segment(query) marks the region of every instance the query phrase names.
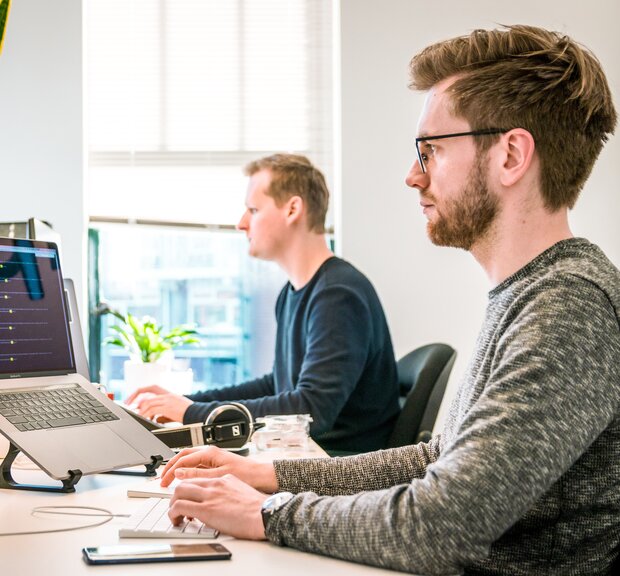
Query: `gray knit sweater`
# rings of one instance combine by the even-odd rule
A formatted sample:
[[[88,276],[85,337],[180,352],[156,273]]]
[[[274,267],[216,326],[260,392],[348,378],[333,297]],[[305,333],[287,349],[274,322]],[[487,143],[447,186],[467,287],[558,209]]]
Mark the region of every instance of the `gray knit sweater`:
[[[486,316],[474,353],[451,408],[442,434],[425,444],[345,458],[275,462],[279,489],[298,493],[269,523],[267,535],[272,542],[343,559],[421,574],[517,575],[522,576],[555,575],[589,576],[605,574],[618,552],[620,537],[620,274],[597,247],[580,238],[557,243],[490,292]]]

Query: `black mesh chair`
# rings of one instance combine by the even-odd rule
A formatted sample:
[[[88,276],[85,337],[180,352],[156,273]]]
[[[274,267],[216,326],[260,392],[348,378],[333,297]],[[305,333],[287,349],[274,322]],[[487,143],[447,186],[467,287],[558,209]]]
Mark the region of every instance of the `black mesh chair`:
[[[401,412],[397,420],[393,431],[388,443],[389,448],[409,445],[430,440],[433,428],[446,387],[457,353],[451,346],[441,343],[434,343],[417,348],[400,359],[397,363],[400,393]]]

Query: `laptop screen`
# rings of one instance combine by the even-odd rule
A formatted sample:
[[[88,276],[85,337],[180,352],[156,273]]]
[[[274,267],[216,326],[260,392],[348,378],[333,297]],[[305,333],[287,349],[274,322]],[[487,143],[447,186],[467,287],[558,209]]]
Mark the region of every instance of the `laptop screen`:
[[[54,243],[30,240],[0,238],[0,378],[12,378],[57,375],[75,372],[75,364],[70,335],[57,247]]]

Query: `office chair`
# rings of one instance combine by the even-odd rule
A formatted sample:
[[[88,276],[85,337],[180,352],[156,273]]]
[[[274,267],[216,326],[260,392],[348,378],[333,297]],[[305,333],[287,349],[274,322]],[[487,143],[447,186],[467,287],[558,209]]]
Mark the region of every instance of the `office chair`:
[[[387,445],[388,448],[403,446],[430,440],[433,428],[445,390],[457,353],[451,346],[441,343],[434,343],[417,348],[400,359],[397,364],[400,392],[401,411]]]
[[[617,548],[618,554],[615,560],[612,564],[608,573],[610,576],[619,574],[620,572],[620,543]]]

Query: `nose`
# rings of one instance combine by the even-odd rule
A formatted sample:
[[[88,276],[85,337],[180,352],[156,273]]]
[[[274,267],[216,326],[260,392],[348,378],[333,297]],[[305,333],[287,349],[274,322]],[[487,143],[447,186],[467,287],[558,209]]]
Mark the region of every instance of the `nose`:
[[[405,179],[407,186],[418,189],[419,190],[423,190],[427,188],[430,182],[428,173],[423,173],[419,163],[416,159],[412,165]]]
[[[242,230],[240,231],[247,230],[248,228],[247,221],[248,217],[248,213],[246,209],[236,226],[237,230]]]

